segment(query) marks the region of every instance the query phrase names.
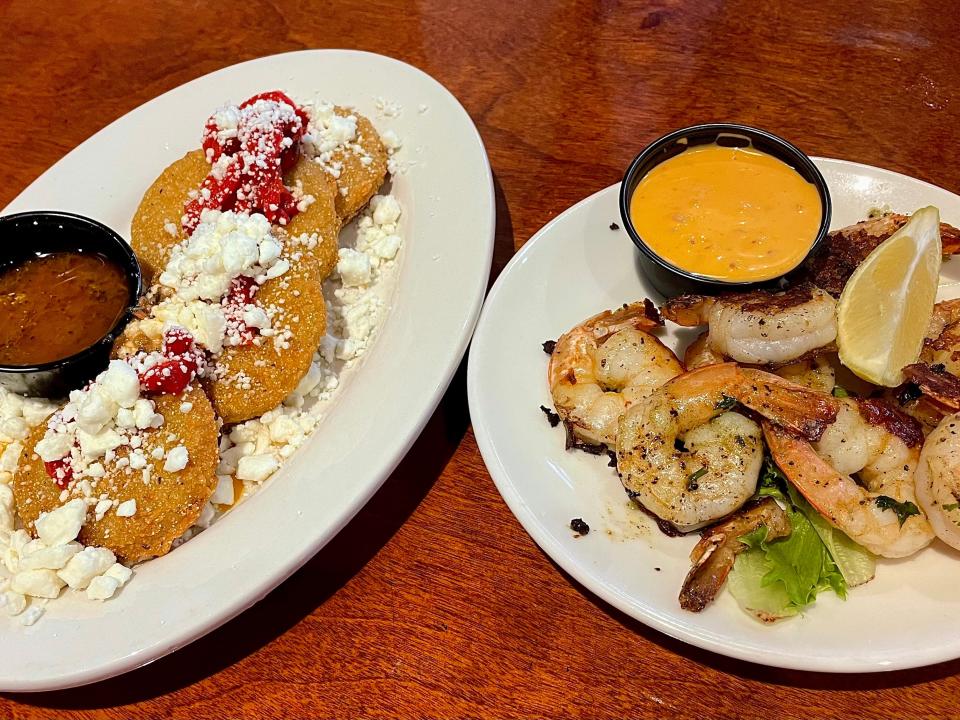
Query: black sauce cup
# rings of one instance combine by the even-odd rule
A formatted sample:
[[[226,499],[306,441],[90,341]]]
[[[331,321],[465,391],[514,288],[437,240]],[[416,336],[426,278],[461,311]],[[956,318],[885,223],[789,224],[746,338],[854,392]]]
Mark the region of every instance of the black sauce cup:
[[[124,271],[129,291],[127,309],[104,336],[88,347],[68,357],[35,365],[0,364],[0,386],[22,395],[49,397],[61,397],[83,385],[106,367],[112,345],[130,318],[141,294],[142,278],[139,263],[130,245],[112,229],[90,218],[60,211],[31,211],[0,217],[0,272],[10,269],[41,253],[72,251],[96,253],[108,258]]]
[[[831,217],[831,201],[828,187],[822,175],[810,158],[791,143],[762,129],[732,123],[710,123],[680,129],[663,136],[649,145],[636,156],[626,171],[621,186],[619,200],[621,216],[626,230],[638,250],[638,264],[655,289],[667,298],[687,293],[715,295],[727,291],[739,291],[759,287],[777,287],[789,273],[762,281],[729,281],[705,276],[685,270],[672,264],[659,255],[647,244],[634,227],[630,211],[631,198],[638,184],[654,167],[691,147],[714,143],[729,147],[751,147],[783,161],[814,186],[820,198],[822,211],[821,221],[805,259],[815,253],[828,234]]]

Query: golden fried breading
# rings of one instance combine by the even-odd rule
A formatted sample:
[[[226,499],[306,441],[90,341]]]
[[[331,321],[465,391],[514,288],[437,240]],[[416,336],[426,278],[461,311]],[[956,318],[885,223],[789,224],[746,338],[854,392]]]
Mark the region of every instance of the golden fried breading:
[[[189,192],[198,188],[209,173],[210,167],[205,158],[203,150],[199,149],[189,152],[164,170],[145,193],[131,223],[131,244],[141,264],[145,286],[150,286],[166,265],[173,247],[187,238],[181,224]],[[175,227],[177,234],[171,234],[167,228]]]
[[[313,196],[314,200],[305,211],[295,215],[284,229],[293,237],[316,234],[319,241],[314,251],[319,264],[321,281],[329,276],[336,266],[338,254],[338,238],[341,227],[341,221],[336,209],[336,200],[339,195],[336,183],[328,173],[317,163],[302,157],[293,168],[284,177],[284,185],[293,189],[299,182],[302,193]]]
[[[108,463],[106,476],[97,481],[95,495],[106,492],[110,498],[123,502],[132,499],[136,501],[136,513],[129,517],[119,517],[113,507],[98,521],[90,514],[77,539],[85,545],[106,547],[113,551],[121,562],[130,564],[168,553],[173,541],[194,524],[217,484],[216,469],[218,462],[218,428],[211,404],[198,386],[177,395],[160,395],[152,398],[165,421],[163,427],[143,431],[143,447],[151,470],[149,482],[144,482],[142,470],[127,470]],[[47,423],[40,423],[27,438],[20,464],[13,480],[13,490],[18,513],[28,530],[33,531],[34,523],[41,513],[51,511],[65,503],[60,500],[61,489],[47,473],[43,461],[32,451],[47,430]],[[178,472],[163,471],[164,458],[154,459],[150,451],[159,446],[167,450],[182,444],[189,455],[187,466]],[[132,451],[128,445],[117,449],[117,458],[126,457]],[[70,498],[83,496],[75,487]],[[192,408],[185,412],[181,404],[192,403]]]
[[[266,311],[277,336],[261,336],[258,344],[225,347],[216,358],[212,376],[209,371],[204,385],[219,416],[228,425],[259,416],[280,404],[297,386],[309,368],[313,357],[326,331],[326,308],[322,292],[319,266],[314,249],[296,239],[286,237],[282,231],[275,229],[275,235],[284,243],[281,257],[290,263],[289,270],[281,276],[267,281],[259,288],[255,300]]]
[[[356,137],[353,144],[359,145],[363,152],[359,153],[349,147],[338,149],[332,153],[331,163],[341,163],[341,169],[337,182],[339,191],[336,197],[336,210],[345,224],[363,208],[384,182],[387,170],[388,155],[377,131],[367,118],[353,110],[337,106],[333,111],[343,117],[353,115],[357,118]],[[370,162],[366,165],[362,160],[369,156]]]

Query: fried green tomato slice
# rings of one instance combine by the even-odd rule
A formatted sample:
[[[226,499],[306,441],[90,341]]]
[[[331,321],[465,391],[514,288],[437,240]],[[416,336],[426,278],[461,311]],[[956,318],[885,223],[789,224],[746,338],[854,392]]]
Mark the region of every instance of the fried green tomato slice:
[[[314,355],[326,331],[326,307],[322,292],[320,267],[313,241],[289,237],[275,227],[274,232],[283,245],[281,257],[290,263],[287,272],[262,284],[255,298],[258,305],[266,311],[275,335],[257,337],[257,342],[241,346],[226,346],[216,357],[203,382],[217,413],[225,424],[233,424],[257,417],[279,405],[297,386],[309,369]]]
[[[164,170],[146,191],[131,223],[131,244],[141,264],[145,286],[151,285],[166,266],[173,248],[187,237],[180,223],[189,193],[198,189],[210,170],[202,150],[198,149],[189,152]]]
[[[218,462],[218,426],[211,404],[198,385],[178,395],[161,395],[153,397],[157,412],[165,418],[161,428],[142,430],[144,455],[148,458],[149,480],[145,481],[143,470],[117,467],[116,463],[106,464],[107,474],[98,480],[91,493],[95,498],[103,494],[120,502],[136,500],[136,512],[130,517],[117,516],[116,505],[97,520],[91,509],[77,539],[85,545],[110,548],[122,563],[131,564],[166,554],[174,541],[196,522],[217,484],[216,469]],[[61,489],[47,473],[43,462],[35,452],[35,446],[44,436],[47,426],[45,422],[37,426],[26,440],[20,464],[13,478],[13,491],[18,513],[27,529],[35,535],[34,524],[41,513],[52,511],[75,497],[84,497],[78,482],[65,500],[61,500]],[[188,459],[185,467],[175,472],[164,470],[166,452],[178,446],[186,447]],[[133,448],[123,445],[116,451],[118,459],[128,457]],[[163,453],[156,459],[151,453],[159,447]]]

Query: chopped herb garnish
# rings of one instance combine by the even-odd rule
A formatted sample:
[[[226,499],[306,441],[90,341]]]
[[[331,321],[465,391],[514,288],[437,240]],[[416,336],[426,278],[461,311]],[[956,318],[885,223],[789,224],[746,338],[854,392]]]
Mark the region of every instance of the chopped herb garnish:
[[[735,398],[727,396],[724,394],[719,402],[714,406],[718,410],[729,410],[737,404],[737,400]]]
[[[910,516],[920,514],[918,507],[913,503],[909,501],[899,502],[888,496],[881,495],[875,498],[876,505],[882,510],[891,510],[895,512],[898,518],[901,527]]]
[[[949,512],[960,508],[960,503],[951,503],[942,505],[942,509]]]
[[[848,391],[842,387],[836,384],[832,391],[832,395],[837,398],[845,398],[849,397]]]
[[[701,467],[700,469],[689,475],[687,483],[687,490],[692,491],[697,490],[699,486],[697,481],[707,473],[707,467]]]

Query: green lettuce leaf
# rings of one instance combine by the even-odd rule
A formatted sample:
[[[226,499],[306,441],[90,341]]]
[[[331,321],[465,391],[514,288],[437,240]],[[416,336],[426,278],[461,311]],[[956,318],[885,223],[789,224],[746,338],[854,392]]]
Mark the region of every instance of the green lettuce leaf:
[[[728,577],[728,588],[741,608],[765,622],[772,622],[797,614],[798,609],[792,605],[782,584],[776,583],[764,585],[762,581],[768,572],[768,567],[765,552],[758,547],[741,553],[737,558],[733,569]]]
[[[873,554],[849,538],[846,534],[834,527],[807,502],[791,484],[787,483],[787,490],[792,504],[801,511],[810,522],[822,541],[848,587],[853,587],[866,583],[875,576],[876,559]],[[846,593],[837,592],[844,598]]]
[[[871,554],[834,528],[795,490],[771,459],[767,457],[758,484],[758,496],[775,498],[784,507],[792,528],[790,536],[766,542],[767,531],[764,526],[742,537],[741,541],[750,548],[738,556],[728,581],[731,592],[742,608],[761,619],[768,622],[796,614],[815,601],[817,593],[829,589],[845,600],[848,587],[863,583],[874,576],[875,560]]]

